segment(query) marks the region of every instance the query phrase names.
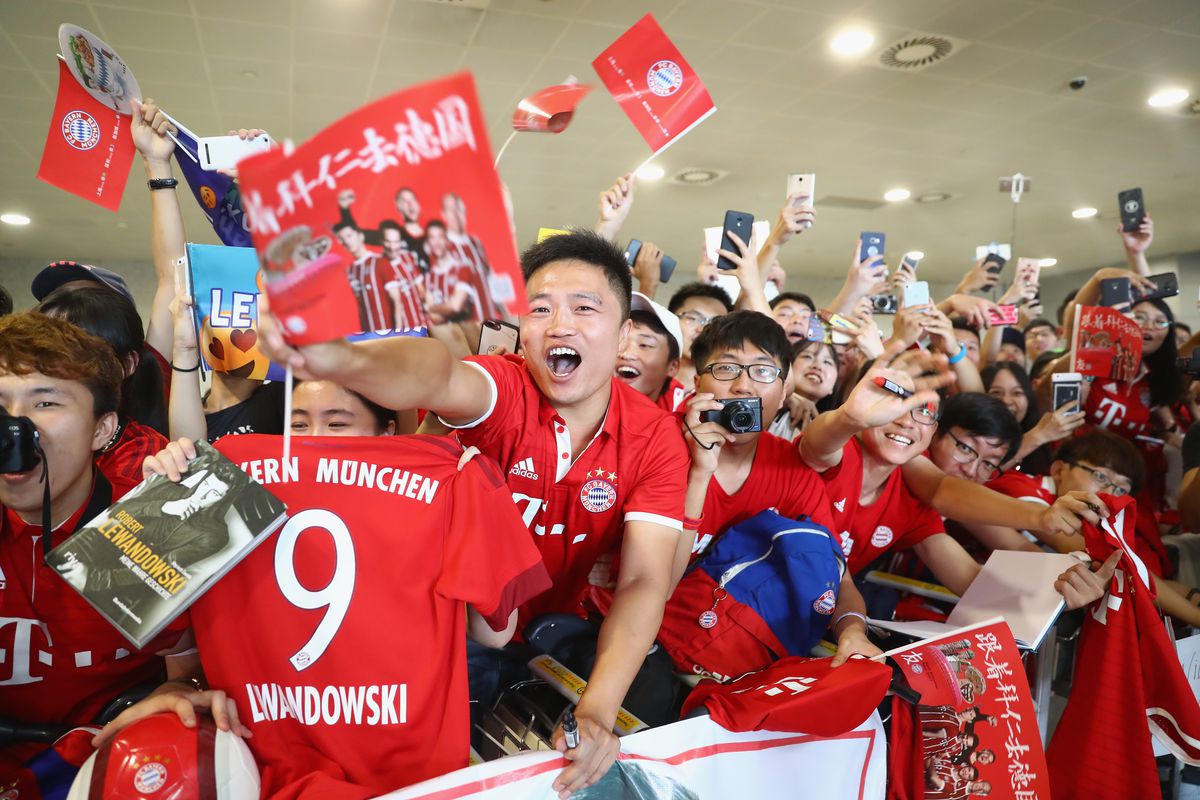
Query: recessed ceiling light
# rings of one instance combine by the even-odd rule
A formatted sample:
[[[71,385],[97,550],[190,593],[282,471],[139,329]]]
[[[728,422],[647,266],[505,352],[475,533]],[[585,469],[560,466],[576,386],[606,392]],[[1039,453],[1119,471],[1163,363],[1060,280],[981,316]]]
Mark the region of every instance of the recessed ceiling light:
[[[868,31],[861,28],[851,28],[842,31],[835,35],[830,44],[831,48],[836,54],[849,56],[861,54],[874,44],[875,37]]]
[[[924,258],[925,254],[923,251],[917,250],[906,252],[905,256],[911,259],[916,260],[920,260]]]
[[[11,225],[18,226],[22,226],[30,224],[31,220],[28,216],[16,213],[7,213],[0,215],[0,222]]]
[[[1186,99],[1190,94],[1188,90],[1180,87],[1173,87],[1157,91],[1148,98],[1147,102],[1151,107],[1160,108],[1176,105]]]
[[[911,192],[909,190],[902,188],[895,188],[887,191],[884,195],[884,199],[889,202],[899,202],[907,199],[911,196]]]
[[[1057,264],[1057,258],[1043,258],[1038,261],[1040,267],[1051,267]]]
[[[642,167],[637,171],[636,175],[640,180],[651,181],[656,181],[662,178],[665,174],[665,170],[660,166],[654,164],[650,164]]]
[[[1093,217],[1098,214],[1098,210],[1093,207],[1080,207],[1072,211],[1072,217],[1078,219],[1085,219]]]
[[[922,203],[932,203],[941,202],[950,199],[951,195],[949,193],[941,192],[933,192],[914,197],[915,202]]]
[[[240,76],[246,79],[254,79],[258,77],[257,71],[249,69],[241,70]]]

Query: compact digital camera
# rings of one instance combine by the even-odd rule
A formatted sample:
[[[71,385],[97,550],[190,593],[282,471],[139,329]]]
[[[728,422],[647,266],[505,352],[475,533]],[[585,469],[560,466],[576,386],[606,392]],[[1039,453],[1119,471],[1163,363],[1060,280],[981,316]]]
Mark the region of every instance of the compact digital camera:
[[[872,314],[896,314],[899,308],[898,299],[895,295],[886,294],[882,295],[873,295],[868,298],[872,305]]]
[[[733,433],[740,433],[757,432],[762,430],[762,400],[758,397],[750,398],[733,398],[716,401],[722,404],[722,409],[703,412],[701,416],[701,422],[715,422]]]

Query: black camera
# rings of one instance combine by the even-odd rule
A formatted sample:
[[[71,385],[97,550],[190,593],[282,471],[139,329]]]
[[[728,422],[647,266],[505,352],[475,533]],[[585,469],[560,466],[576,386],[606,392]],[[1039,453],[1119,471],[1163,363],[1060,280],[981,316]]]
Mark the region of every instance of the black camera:
[[[24,473],[32,469],[39,463],[38,432],[32,421],[26,417],[12,417],[0,408],[0,474]]]
[[[758,397],[750,398],[737,398],[718,400],[724,408],[718,410],[710,410],[701,414],[701,422],[715,422],[733,433],[745,433],[762,431],[762,400]]]
[[[873,295],[868,298],[871,302],[873,314],[896,314],[898,311],[898,298],[894,295]]]

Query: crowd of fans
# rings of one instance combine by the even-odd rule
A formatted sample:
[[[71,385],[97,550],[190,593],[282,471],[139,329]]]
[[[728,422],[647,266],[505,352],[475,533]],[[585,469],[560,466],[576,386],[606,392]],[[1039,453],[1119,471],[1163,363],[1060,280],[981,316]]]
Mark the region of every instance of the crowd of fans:
[[[291,347],[264,307],[258,333],[267,353],[297,376],[288,404],[283,387],[217,372],[203,391],[191,298],[176,291],[175,264],[184,254],[185,235],[176,191],[151,190],[156,295],[140,313],[122,277],[99,267],[60,261],[47,266],[31,285],[35,308],[0,317],[0,406],[35,423],[49,471],[49,532],[42,529],[45,506],[40,470],[0,477],[0,563],[10,584],[29,588],[24,602],[6,590],[4,613],[54,630],[54,645],[109,660],[82,678],[66,655],[13,668],[45,679],[0,681],[2,715],[26,723],[87,723],[112,698],[137,683],[160,682],[148,698],[121,715],[97,741],[151,711],[210,708],[221,727],[251,734],[232,686],[208,685],[184,618],[135,652],[40,560],[42,536],[55,545],[72,532],[101,484],[116,500],[151,472],[179,476],[195,441],[256,433],[304,436],[444,436],[498,464],[548,573],[551,588],[522,604],[497,631],[473,609],[467,632],[472,698],[484,708],[524,667],[520,630],[539,613],[567,613],[599,623],[589,684],[575,711],[580,739],[556,788],[567,793],[599,780],[619,751],[613,723],[653,644],[689,615],[671,614],[673,589],[728,529],[765,510],[818,523],[834,535],[845,563],[835,603],[818,619],[839,663],[881,652],[868,635],[867,619],[906,614],[910,598],[866,584],[861,576],[877,568],[936,581],[961,596],[993,550],[1081,551],[1080,528],[1109,514],[1101,495],[1137,497],[1136,552],[1153,572],[1161,610],[1182,625],[1200,626],[1200,590],[1182,579],[1167,536],[1200,524],[1196,384],[1175,365],[1196,343],[1162,300],[1139,302],[1130,311],[1142,334],[1143,353],[1133,381],[1084,381],[1079,403],[1051,407],[1051,375],[1068,371],[1075,310],[1098,303],[1100,281],[1118,276],[1147,287],[1153,222],[1114,238],[1130,267],[1100,269],[1062,303],[1056,321],[1045,317],[1037,283],[1019,276],[1008,286],[980,260],[945,299],[899,308],[885,334],[868,297],[903,293],[915,272],[856,256],[836,297],[816,298],[786,288],[778,253],[817,222],[810,197],[787,197],[766,243],[741,242],[726,252],[739,292],[731,298],[707,258],[692,283],[659,286],[661,250],[648,242],[629,266],[615,241],[635,199],[635,179],[625,176],[600,195],[596,227],[547,238],[522,254],[530,311],[520,319],[520,352],[476,356],[477,323],[432,323],[427,336]],[[170,124],[149,101],[134,118],[133,136],[149,179],[172,177]],[[1072,609],[1103,597],[1114,562],[1071,568],[1054,585]],[[730,400],[759,400],[761,425],[736,431],[721,413]],[[986,319],[999,303],[1020,305],[1018,324],[989,327]],[[4,763],[21,761],[35,746],[9,745]],[[369,775],[338,776],[379,792]],[[25,287],[7,287],[22,307]],[[421,248],[410,236],[398,247]]]

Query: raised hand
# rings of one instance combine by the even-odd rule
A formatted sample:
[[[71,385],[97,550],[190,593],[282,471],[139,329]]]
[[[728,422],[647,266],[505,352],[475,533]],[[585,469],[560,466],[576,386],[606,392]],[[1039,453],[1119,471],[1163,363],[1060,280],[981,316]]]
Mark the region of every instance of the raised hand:
[[[596,226],[596,231],[607,238],[614,239],[628,215],[633,203],[633,199],[636,177],[631,173],[618,178],[612,187],[600,193],[599,198],[598,218]]]
[[[984,265],[984,258],[980,258],[974,264],[964,275],[955,290],[955,294],[967,294],[971,292],[989,289],[995,286],[999,279],[999,274],[990,272]]]
[[[165,114],[160,110],[153,99],[147,98],[144,102],[136,99],[132,99],[131,137],[135,146],[146,161],[162,164],[168,163],[175,149],[175,143],[167,136],[168,132],[174,134],[178,130],[167,119]]]
[[[903,342],[891,341],[873,367],[855,387],[839,410],[858,428],[863,429],[887,424],[916,408],[939,401],[937,390],[954,382],[956,377],[949,367],[945,356],[918,350],[907,350]],[[881,378],[888,380],[913,393],[907,397],[901,397],[877,385],[876,381]]]

